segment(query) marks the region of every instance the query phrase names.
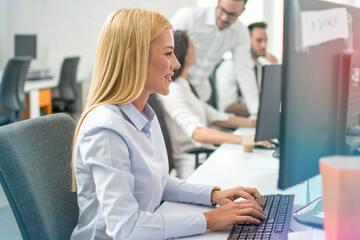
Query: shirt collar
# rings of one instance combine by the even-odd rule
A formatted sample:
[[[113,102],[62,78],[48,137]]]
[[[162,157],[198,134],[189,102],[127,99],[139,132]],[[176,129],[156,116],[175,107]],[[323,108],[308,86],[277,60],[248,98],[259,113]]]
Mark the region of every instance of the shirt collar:
[[[132,103],[126,103],[128,104],[119,105],[119,106],[122,111],[129,119],[134,125],[137,129],[138,131],[142,131],[143,130],[148,131],[152,121],[154,119],[155,113],[147,103],[146,103],[143,111],[141,114],[138,110]]]

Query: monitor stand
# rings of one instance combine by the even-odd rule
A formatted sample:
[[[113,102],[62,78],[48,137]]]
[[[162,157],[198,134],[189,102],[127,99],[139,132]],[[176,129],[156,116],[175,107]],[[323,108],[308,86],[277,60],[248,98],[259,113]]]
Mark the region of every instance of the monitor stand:
[[[280,158],[280,146],[279,148],[280,144],[279,142],[276,138],[276,140],[272,139],[273,140],[269,140],[270,142],[276,146],[275,150],[273,154],[273,157],[278,158]]]
[[[273,153],[273,157],[278,158],[280,158],[280,150],[278,146]]]

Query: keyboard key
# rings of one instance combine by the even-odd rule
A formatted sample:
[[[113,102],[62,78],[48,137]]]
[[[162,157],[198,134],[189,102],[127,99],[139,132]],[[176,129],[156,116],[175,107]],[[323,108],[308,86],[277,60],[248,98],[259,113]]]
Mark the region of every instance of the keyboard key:
[[[264,236],[262,237],[269,238],[270,238],[271,234],[270,233],[266,233],[262,235]]]
[[[274,223],[275,221],[275,219],[273,218],[269,218],[267,222],[268,223]]]
[[[233,234],[231,238],[231,240],[237,240],[239,238],[239,234]]]

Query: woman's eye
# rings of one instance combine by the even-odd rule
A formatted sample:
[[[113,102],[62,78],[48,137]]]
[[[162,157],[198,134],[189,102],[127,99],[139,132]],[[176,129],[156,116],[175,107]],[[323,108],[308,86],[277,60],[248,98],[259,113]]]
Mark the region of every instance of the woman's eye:
[[[173,53],[174,52],[169,52],[165,54],[171,56]]]

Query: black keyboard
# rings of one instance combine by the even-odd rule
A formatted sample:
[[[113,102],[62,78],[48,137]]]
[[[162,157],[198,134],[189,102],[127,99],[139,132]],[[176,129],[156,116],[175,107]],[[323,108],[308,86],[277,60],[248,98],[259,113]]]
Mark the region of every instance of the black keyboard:
[[[288,230],[292,214],[292,208],[294,200],[294,195],[286,195],[279,194],[275,195],[263,195],[264,203],[264,212],[266,216],[266,219],[262,220],[260,224],[256,224],[246,223],[241,222],[234,224],[232,229],[229,235],[228,240],[245,240],[243,239],[262,240],[283,240],[287,239]]]

